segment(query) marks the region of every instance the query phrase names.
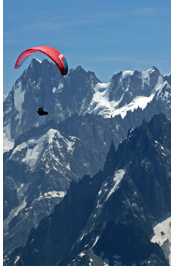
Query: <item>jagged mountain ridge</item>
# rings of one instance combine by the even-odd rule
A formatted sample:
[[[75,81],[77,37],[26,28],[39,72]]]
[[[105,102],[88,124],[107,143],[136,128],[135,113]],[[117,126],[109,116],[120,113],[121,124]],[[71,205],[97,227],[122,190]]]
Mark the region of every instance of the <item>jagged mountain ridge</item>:
[[[31,129],[23,134],[16,140],[14,148],[9,153],[5,153],[4,160],[4,249],[5,253],[20,245],[24,245],[27,239],[29,232],[33,226],[37,227],[42,218],[50,214],[53,210],[55,204],[59,203],[62,198],[65,194],[72,180],[78,180],[82,175],[87,174],[92,175],[102,168],[112,139],[118,145],[120,136],[116,136],[117,128],[114,119],[104,119],[103,117],[86,114],[88,115],[82,116],[75,115],[58,124],[51,120],[45,125]]]
[[[124,133],[118,130],[118,125],[120,122],[113,119],[104,119],[103,117],[86,114],[85,116],[81,116],[75,115],[58,124],[54,121],[50,120],[45,124],[38,127],[34,127],[20,135],[16,141],[13,149],[9,152],[4,154],[4,248],[5,253],[20,245],[24,245],[27,239],[29,232],[33,226],[36,227],[44,216],[46,216],[52,212],[55,204],[59,202],[65,194],[72,180],[78,180],[82,175],[87,174],[94,175],[103,165],[112,139],[117,146],[121,137],[124,138]]]
[[[89,99],[88,95],[93,93],[93,88],[99,80],[96,78],[94,73],[90,72],[86,73],[81,67],[78,67],[74,70],[70,70],[66,78],[60,75],[59,71],[55,65],[47,60],[39,61],[33,58],[32,62],[28,68],[16,82],[8,96],[4,102],[4,129],[10,124],[10,130],[7,130],[8,137],[15,140],[21,133],[26,131],[30,127],[39,125],[46,122],[49,118],[59,122],[70,116],[71,114],[80,112],[80,104],[82,109],[84,105]],[[37,110],[39,105],[43,106],[48,109],[49,114],[48,117],[41,119],[37,116]]]
[[[100,82],[93,72],[87,72],[80,67],[70,71],[66,78],[61,77],[55,65],[47,60],[39,61],[34,59],[29,67],[16,82],[12,90],[4,102],[4,130],[6,135],[4,140],[8,140],[6,150],[12,149],[4,154],[4,174],[5,178],[4,187],[4,209],[5,226],[5,246],[12,249],[20,244],[24,245],[31,228],[37,226],[42,218],[52,212],[54,205],[62,199],[72,180],[76,180],[84,174],[94,175],[103,165],[112,139],[116,146],[125,138],[128,129],[141,124],[142,119],[149,121],[153,114],[162,111],[170,119],[170,75],[162,76],[155,67],[147,71],[142,72],[134,71],[124,71],[113,75],[109,83],[105,84]],[[50,114],[45,118],[38,117],[36,110],[39,104],[44,105]],[[57,150],[61,145],[61,153]],[[143,97],[144,102],[138,102]],[[36,158],[30,160],[36,153]],[[13,242],[14,238],[17,240],[17,244]],[[27,230],[24,229],[27,223]],[[74,147],[73,152],[70,150]]]
[[[43,123],[45,123],[48,119],[52,119],[58,122],[62,121],[73,114],[84,115],[87,113],[101,115],[106,118],[117,116],[126,117],[128,113],[134,111],[134,121],[138,108],[143,109],[139,123],[140,124],[143,118],[147,117],[151,119],[154,114],[164,112],[170,120],[170,89],[171,91],[170,75],[161,75],[158,69],[154,67],[146,71],[124,71],[114,74],[109,83],[101,83],[94,73],[89,71],[87,72],[80,66],[75,69],[71,69],[66,77],[61,76],[55,64],[46,60],[40,61],[33,59],[28,69],[24,71],[20,78],[16,82],[8,96],[4,102],[4,129],[6,141],[12,145],[18,136],[32,126],[38,126]],[[37,116],[36,110],[40,104],[49,111],[48,117],[41,119]],[[149,105],[149,109],[146,113],[144,111]],[[148,116],[150,111],[151,117]]]
[[[110,121],[103,118],[87,114],[84,118],[77,115],[70,118],[65,122],[58,124],[51,120],[45,125],[31,129],[23,134],[16,140],[14,148],[9,152],[4,154],[4,246],[4,251],[6,252],[20,245],[24,245],[27,239],[29,231],[33,226],[36,227],[42,218],[52,212],[55,204],[59,202],[65,194],[72,180],[78,180],[82,175],[87,174],[93,175],[103,165],[112,139],[116,142],[120,141],[114,136],[114,130]]]
[[[171,124],[162,114],[154,117],[149,124],[144,121],[142,126],[129,132],[127,139],[121,143],[116,151],[114,145],[112,144],[109,151],[103,171],[98,172],[93,178],[86,176],[81,179],[78,183],[72,183],[68,192],[61,203],[56,206],[53,213],[42,221],[37,229],[33,229],[29,237],[27,244],[23,250],[20,258],[16,264],[19,265],[75,265],[79,266],[96,265],[98,260],[100,265],[131,265],[153,265],[164,266],[169,265],[160,246],[150,241],[153,234],[153,224],[158,222],[167,214],[171,213],[171,192],[170,188],[171,180],[171,156],[171,140],[170,136]]]

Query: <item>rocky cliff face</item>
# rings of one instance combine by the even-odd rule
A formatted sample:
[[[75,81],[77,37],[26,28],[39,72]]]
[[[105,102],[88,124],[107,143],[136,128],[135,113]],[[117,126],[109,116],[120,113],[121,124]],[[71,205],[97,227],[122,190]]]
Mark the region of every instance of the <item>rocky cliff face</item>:
[[[56,66],[47,60],[43,60],[40,64],[39,60],[33,59],[31,64],[28,68],[16,82],[8,96],[4,102],[4,126],[7,137],[12,140],[17,138],[22,133],[26,131],[31,127],[45,123],[49,118],[59,122],[75,113],[83,114],[86,110],[88,103],[92,97],[93,93],[93,89],[99,81],[93,72],[86,72],[80,67],[70,71],[66,78],[61,76]],[[48,110],[50,116],[39,119],[37,112],[39,105],[44,106],[44,108]]]
[[[118,143],[118,138],[114,136],[114,130],[110,121],[103,118],[87,114],[84,118],[76,115],[68,119],[62,123],[58,124],[51,120],[45,125],[31,129],[24,133],[16,140],[14,148],[9,152],[4,154],[4,233],[4,249],[6,252],[15,247],[25,244],[28,237],[28,233],[34,225],[35,228],[44,216],[46,216],[52,212],[54,207],[64,196],[72,180],[78,181],[84,174],[94,175],[103,165],[112,139]]]
[[[63,199],[72,181],[78,181],[84,174],[92,176],[103,168],[109,148],[112,140],[116,148],[127,135],[128,130],[140,125],[143,119],[149,122],[153,115],[162,112],[170,119],[170,94],[171,86],[170,75],[161,75],[158,69],[154,67],[146,71],[141,72],[135,71],[125,71],[114,74],[108,83],[101,83],[92,71],[86,72],[81,66],[71,70],[65,78],[61,76],[55,65],[47,60],[40,61],[33,59],[32,63],[16,82],[11,91],[4,101],[4,220],[4,250],[5,254],[20,246],[24,246],[32,227],[36,228],[42,219],[52,213],[55,205]],[[40,104],[50,113],[45,117],[38,117],[37,110]]]
[[[122,142],[116,151],[112,142],[103,170],[99,172],[93,177],[85,176],[77,183],[72,183],[68,192],[61,203],[55,207],[54,212],[42,221],[37,229],[33,229],[17,263],[17,265],[98,265],[132,265],[169,265],[167,256],[165,259],[164,253],[159,244],[150,241],[154,233],[153,229],[154,223],[158,223],[167,214],[171,213],[171,191],[170,187],[171,183],[171,158],[170,156],[171,140],[170,136],[171,124],[162,114],[154,117],[150,123],[145,122],[138,128],[129,132],[127,139]]]
[[[11,91],[4,102],[4,149],[7,150],[13,146],[15,140],[22,133],[27,131],[30,127],[37,126],[47,122],[50,119],[60,122],[71,116],[73,114],[84,115],[87,113],[101,115],[106,118],[119,117],[125,118],[125,124],[130,124],[136,126],[140,124],[143,118],[151,119],[154,114],[164,112],[170,120],[170,94],[171,88],[170,75],[161,75],[158,69],[154,67],[146,71],[139,72],[137,71],[125,71],[115,74],[108,83],[101,83],[94,73],[89,71],[87,72],[82,68],[71,69],[66,77],[62,77],[55,65],[47,60],[40,61],[33,59],[28,69],[24,71],[20,78],[16,81]],[[37,112],[39,105],[43,106],[50,114],[45,117],[38,117]]]

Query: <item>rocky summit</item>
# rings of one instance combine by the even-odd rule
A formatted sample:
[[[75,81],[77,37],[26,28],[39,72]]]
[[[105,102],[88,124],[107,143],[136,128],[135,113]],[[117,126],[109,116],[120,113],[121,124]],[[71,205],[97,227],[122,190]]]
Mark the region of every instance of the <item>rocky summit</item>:
[[[145,71],[124,71],[114,74],[109,83],[102,83],[96,76],[94,72],[86,71],[80,66],[74,69],[71,69],[66,77],[61,76],[59,71],[55,64],[47,60],[40,61],[33,59],[30,65],[17,80],[4,102],[4,151],[8,150],[13,147],[15,141],[21,133],[25,132],[33,126],[37,127],[51,119],[60,122],[71,116],[73,114],[84,115],[87,113],[98,115],[108,118],[114,117],[119,121],[118,126],[120,126],[120,119],[125,121],[124,124],[130,127],[140,125],[143,118],[150,120],[154,114],[163,112],[170,120],[170,112],[171,74],[165,75],[161,75],[158,69],[155,67]],[[40,118],[37,114],[37,110],[39,105],[44,107],[48,112],[48,116]]]

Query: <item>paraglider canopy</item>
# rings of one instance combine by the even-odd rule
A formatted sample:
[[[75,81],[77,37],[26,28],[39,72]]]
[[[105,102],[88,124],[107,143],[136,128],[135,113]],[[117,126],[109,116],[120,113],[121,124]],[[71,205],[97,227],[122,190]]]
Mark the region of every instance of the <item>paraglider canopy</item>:
[[[68,71],[68,65],[66,60],[64,56],[59,51],[54,48],[46,46],[38,46],[26,50],[20,54],[17,60],[15,65],[15,69],[18,69],[24,62],[29,56],[38,51],[43,53],[50,57],[56,64],[58,67],[60,71],[63,76],[67,75]]]

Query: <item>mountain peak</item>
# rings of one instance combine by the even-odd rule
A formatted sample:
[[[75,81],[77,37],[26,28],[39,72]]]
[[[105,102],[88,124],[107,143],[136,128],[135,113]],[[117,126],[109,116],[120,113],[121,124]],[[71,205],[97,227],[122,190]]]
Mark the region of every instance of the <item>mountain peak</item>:
[[[33,70],[31,69],[39,69],[41,66],[43,62],[43,61],[40,60],[36,58],[33,58],[31,61],[30,66],[29,64],[28,69],[24,70],[28,72],[31,71]]]
[[[42,60],[40,60],[37,58],[33,58],[31,62],[31,65],[38,64],[36,63],[42,64],[43,61],[45,60],[46,60],[45,58],[42,62]]]
[[[86,73],[85,69],[81,66],[80,65],[78,66],[74,69],[72,70],[75,72],[81,72]]]
[[[157,72],[160,73],[159,69],[157,67],[153,66],[151,68],[152,70]]]
[[[144,125],[136,129],[140,138],[136,138],[134,145],[130,148],[129,143],[126,139],[121,143],[116,152],[113,142],[111,144],[104,169],[91,178],[89,176],[85,176],[78,182],[71,185],[69,190],[62,202],[58,205],[50,216],[44,219],[36,229],[32,231],[20,259],[24,265],[37,265],[38,260],[41,265],[77,265],[69,262],[78,256],[83,257],[86,250],[92,249],[95,255],[104,261],[108,261],[108,265],[144,265],[150,264],[154,257],[159,263],[155,265],[168,265],[163,252],[159,245],[150,241],[153,231],[153,224],[154,220],[159,221],[164,213],[171,211],[171,207],[167,200],[171,198],[171,193],[169,188],[170,178],[167,173],[169,169],[169,161],[165,160],[165,164],[163,164],[162,150],[156,148],[151,157],[151,151],[147,145],[146,139],[141,137],[144,133]],[[139,156],[136,152],[141,152],[140,147],[147,147],[146,152]],[[170,124],[165,118],[159,115],[159,119],[164,123]],[[150,127],[150,122],[145,125]],[[83,263],[78,265],[89,265]],[[152,142],[150,145],[155,147]],[[93,256],[94,260],[98,259]],[[141,140],[142,145],[139,144]]]
[[[109,151],[107,155],[106,160],[104,167],[104,171],[106,174],[107,172],[109,176],[112,170],[112,172],[113,172],[116,165],[116,161],[115,163],[116,157],[116,151],[115,146],[113,142],[112,140]]]
[[[152,145],[153,143],[153,141],[156,140],[160,141],[159,138],[162,139],[161,136],[164,138],[164,135],[168,137],[167,134],[169,130],[170,132],[170,123],[167,122],[169,122],[164,114],[160,113],[153,116],[151,120],[148,122],[144,119],[142,120],[142,124],[140,127],[128,130],[127,140],[128,139],[135,138],[135,136],[139,138],[142,134],[147,136],[151,142]],[[166,137],[165,138],[166,140]]]

